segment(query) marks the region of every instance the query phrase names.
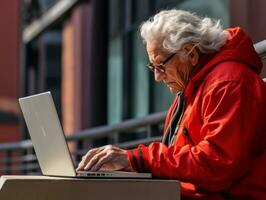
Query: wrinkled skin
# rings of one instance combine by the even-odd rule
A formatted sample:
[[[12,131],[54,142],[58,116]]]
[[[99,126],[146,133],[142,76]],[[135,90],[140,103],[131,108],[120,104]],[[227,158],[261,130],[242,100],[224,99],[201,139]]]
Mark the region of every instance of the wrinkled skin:
[[[92,149],[87,152],[82,158],[82,160],[79,164],[78,168],[75,170],[79,171],[83,170],[94,171],[132,171],[130,164],[128,159],[126,150],[121,149],[117,147],[111,145],[107,145],[102,147]]]

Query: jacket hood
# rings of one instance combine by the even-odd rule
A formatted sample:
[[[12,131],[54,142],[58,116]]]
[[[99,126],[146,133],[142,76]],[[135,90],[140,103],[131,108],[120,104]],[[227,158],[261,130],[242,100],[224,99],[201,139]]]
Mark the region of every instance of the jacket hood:
[[[197,70],[196,74],[192,75],[192,82],[197,82],[203,79],[207,74],[211,70],[218,64],[222,62],[229,61],[236,61],[244,63],[254,71],[258,74],[260,74],[262,67],[262,63],[260,59],[253,46],[253,43],[250,37],[240,28],[236,27],[237,28],[232,28],[225,30],[229,32],[229,36],[225,45],[221,49],[218,53],[212,54],[207,54],[203,55],[198,64],[200,66],[196,66]]]

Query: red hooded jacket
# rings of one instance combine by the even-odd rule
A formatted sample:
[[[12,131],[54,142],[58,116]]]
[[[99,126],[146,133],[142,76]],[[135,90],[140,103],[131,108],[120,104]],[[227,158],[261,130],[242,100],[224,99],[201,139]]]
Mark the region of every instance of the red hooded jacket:
[[[185,108],[172,144],[168,146],[159,142],[152,143],[148,146],[140,145],[136,149],[128,150],[128,158],[133,169],[140,172],[150,171],[156,177],[171,179],[177,179],[181,181],[181,195],[187,199],[225,199],[230,196],[234,199],[266,199],[266,136],[266,85],[259,76],[263,65],[254,49],[251,39],[239,28],[227,29],[230,34],[227,42],[218,53],[202,55],[184,92]],[[167,113],[165,124],[165,133],[178,103],[178,95]]]

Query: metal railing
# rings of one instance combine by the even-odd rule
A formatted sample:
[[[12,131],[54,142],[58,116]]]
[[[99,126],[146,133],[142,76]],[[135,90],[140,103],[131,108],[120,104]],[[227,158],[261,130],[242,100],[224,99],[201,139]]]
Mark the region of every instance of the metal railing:
[[[96,127],[74,133],[66,137],[67,142],[73,146],[74,145],[73,151],[71,151],[74,159],[74,163],[78,162],[83,154],[90,148],[105,144],[107,143],[116,145],[125,148],[131,148],[136,146],[140,143],[147,144],[153,141],[157,141],[161,140],[161,134],[162,132],[164,119],[166,115],[166,112],[161,112],[159,113],[151,114],[142,118],[132,119],[119,123],[119,124]],[[36,156],[34,152],[33,146],[30,140],[23,141],[12,143],[6,143],[0,144],[0,156],[3,158],[0,162],[0,174],[29,174],[40,173],[40,171]],[[262,59],[266,59],[266,39],[254,45],[255,49]]]
[[[167,112],[160,112],[136,119],[132,119],[113,125],[96,127],[74,133],[66,137],[67,142],[75,145],[71,152],[75,165],[80,160],[82,155],[90,148],[96,147],[107,143],[116,145],[123,148],[131,148],[136,146],[141,143],[146,144],[155,141],[161,140],[161,134],[163,127],[163,122]],[[26,140],[21,142],[11,143],[6,143],[0,144],[0,155],[4,158],[0,162],[0,174],[39,174],[40,171],[36,156],[33,147],[31,140]]]
[[[259,42],[255,44],[254,43],[254,47],[256,51],[259,55],[262,60],[266,59],[266,40],[264,40]]]

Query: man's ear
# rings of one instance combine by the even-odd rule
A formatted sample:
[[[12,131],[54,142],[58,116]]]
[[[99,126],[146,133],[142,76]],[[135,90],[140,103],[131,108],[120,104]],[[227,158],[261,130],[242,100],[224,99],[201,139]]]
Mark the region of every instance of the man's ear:
[[[195,45],[189,44],[185,44],[185,46],[184,44],[182,48],[186,53],[187,51],[188,57],[188,59],[192,65],[193,66],[194,66],[198,63],[199,57],[199,53],[197,49],[196,50]]]

